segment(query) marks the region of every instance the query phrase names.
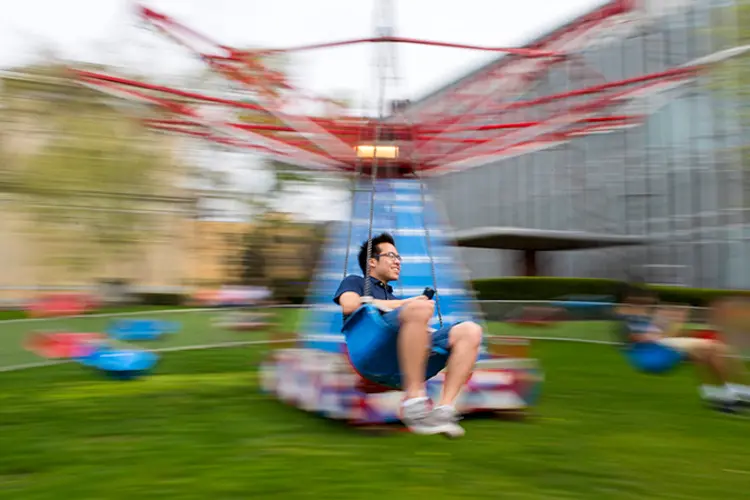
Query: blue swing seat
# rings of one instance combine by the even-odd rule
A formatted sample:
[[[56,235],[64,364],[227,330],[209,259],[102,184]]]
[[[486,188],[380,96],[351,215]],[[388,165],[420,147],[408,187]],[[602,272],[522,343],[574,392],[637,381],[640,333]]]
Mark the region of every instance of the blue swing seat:
[[[364,304],[354,311],[344,322],[342,330],[347,337],[352,336],[369,335],[375,330],[383,330],[388,329],[388,324],[383,320],[381,311],[372,304]]]
[[[88,354],[77,359],[80,364],[93,368],[113,379],[122,380],[129,380],[137,378],[150,372],[158,362],[159,356],[153,352],[134,349],[120,349],[108,344],[101,344],[92,348]]]
[[[637,370],[649,374],[664,374],[670,372],[684,360],[684,356],[678,351],[670,347],[654,343],[650,343],[639,345],[631,345],[626,350],[626,357],[631,365]]]
[[[381,311],[376,307],[370,304],[364,304],[354,311],[344,322],[342,330],[347,340],[350,338],[372,337],[374,332],[379,332],[389,329],[388,324],[383,320]],[[355,385],[357,389],[366,394],[374,394],[397,390],[396,388],[386,386],[366,379],[356,368],[349,357],[348,349],[345,344],[344,352],[349,360],[350,364],[360,379]]]
[[[621,348],[629,364],[638,371],[648,374],[658,375],[668,373],[678,366],[685,358],[683,354],[676,350],[670,347],[656,343],[635,343],[630,340],[628,331],[623,322],[618,321],[615,332]]]
[[[364,304],[354,311],[344,322],[342,329],[347,339],[351,337],[372,336],[372,331],[382,331],[390,328],[387,322],[383,319],[381,310],[370,304]],[[443,355],[449,354],[442,348],[434,347],[436,352]]]
[[[400,372],[398,364],[394,338],[397,334],[393,321],[384,318],[380,309],[370,304],[364,304],[352,313],[345,322],[342,329],[346,338],[346,354],[353,369],[359,375],[362,382],[358,384],[363,391],[368,393],[379,392],[386,390],[401,390],[399,378],[396,374]],[[441,347],[432,346],[432,354],[427,361],[426,370],[426,378],[430,379],[439,373],[445,366],[449,353]],[[370,379],[368,373],[375,379]],[[350,345],[354,350],[349,350]]]
[[[135,341],[156,340],[168,333],[173,333],[179,330],[179,325],[173,322],[149,319],[120,319],[113,322],[108,329],[108,334],[114,339],[124,341]]]

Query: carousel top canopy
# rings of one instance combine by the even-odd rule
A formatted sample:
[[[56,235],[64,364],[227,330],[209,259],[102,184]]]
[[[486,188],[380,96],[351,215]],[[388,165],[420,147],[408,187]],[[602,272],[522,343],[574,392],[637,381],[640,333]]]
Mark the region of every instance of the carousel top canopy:
[[[555,68],[578,68],[566,72],[571,80],[594,71],[586,66],[584,51],[611,38],[625,35],[643,25],[648,14],[637,7],[637,2],[616,0],[580,19],[561,34],[542,39],[523,48],[489,47],[389,36],[344,40],[303,46],[247,51],[224,45],[164,14],[143,6],[138,7],[138,18],[174,42],[194,52],[210,69],[246,91],[246,98],[238,99],[143,82],[94,71],[74,70],[79,83],[142,104],[149,111],[142,119],[144,125],[155,130],[200,138],[230,147],[254,151],[281,162],[306,168],[365,174],[381,169],[377,177],[399,177],[453,171],[486,164],[496,159],[550,147],[580,135],[605,132],[639,125],[653,110],[643,104],[646,99],[685,85],[711,64],[749,50],[750,45],[716,53],[667,70],[614,81],[603,80],[595,85],[570,84],[574,90],[529,98],[530,90]],[[393,114],[377,118],[350,117],[336,101],[315,95],[292,84],[283,73],[271,67],[269,60],[273,55],[325,49],[358,44],[411,44],[503,53],[499,59],[476,75],[442,92],[436,104],[434,97],[416,105],[393,106]],[[324,117],[292,111],[305,108],[299,104],[312,101],[323,104],[328,111]],[[226,109],[228,114],[205,112],[206,103]]]

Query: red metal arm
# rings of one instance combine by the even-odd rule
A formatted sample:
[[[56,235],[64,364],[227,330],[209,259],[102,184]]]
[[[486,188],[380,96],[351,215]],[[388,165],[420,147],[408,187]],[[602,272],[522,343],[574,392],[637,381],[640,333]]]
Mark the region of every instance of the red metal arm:
[[[537,125],[501,136],[484,144],[472,147],[447,155],[443,159],[446,168],[452,168],[460,162],[463,167],[480,164],[487,161],[486,156],[494,149],[502,149],[531,140],[537,137],[561,131],[570,126],[588,119],[608,108],[625,102],[636,97],[642,92],[646,90],[656,89],[662,82],[650,82],[644,85],[618,92],[572,107],[541,122]],[[675,76],[671,79],[680,79]]]
[[[527,48],[495,47],[453,43],[447,42],[401,37],[376,37],[364,38],[304,45],[293,47],[277,49],[269,49],[258,51],[264,54],[285,53],[327,48],[331,48],[351,45],[369,43],[400,43],[463,49],[482,51],[507,53],[527,57],[535,57],[542,58],[559,57],[564,56],[564,54],[552,51],[537,50]]]
[[[624,91],[623,95],[645,89],[660,81],[671,81],[675,79],[692,77],[697,72],[697,67],[687,66],[616,81],[575,90],[545,96],[533,99],[513,102],[487,111],[474,116],[475,119],[482,119],[494,115],[566,100],[572,98],[593,95],[622,88],[633,87]],[[599,104],[608,102],[609,97],[604,97],[568,109],[558,114],[557,118],[561,120],[576,121],[592,119],[594,115],[586,111],[585,115],[574,115],[582,110],[586,110],[589,105],[603,109]],[[460,154],[469,155],[478,151],[469,149],[461,150],[457,147],[440,150],[443,155]],[[459,128],[448,126],[442,134],[446,134],[470,129],[470,127]],[[417,154],[433,153],[437,151],[424,147],[417,150]],[[507,134],[498,138],[497,141],[513,137]],[[452,157],[446,156],[446,161],[451,161]],[[615,93],[610,97],[616,97],[621,94]],[[436,143],[428,144],[434,147]],[[642,84],[639,88],[635,85]]]
[[[249,57],[247,52],[238,51],[217,43],[165,15],[142,6],[140,13],[144,19],[171,38],[199,55],[210,67],[234,80],[256,87],[259,104],[269,113],[274,115],[281,121],[298,130],[301,135],[321,149],[332,156],[351,161],[356,159],[354,152],[348,145],[309,118],[286,113],[283,109],[288,102],[278,96],[268,85],[267,79],[248,73],[248,68],[262,74],[267,71],[257,57]],[[196,41],[210,46],[215,53],[211,54],[199,47]]]
[[[284,160],[293,159],[292,163],[301,166],[311,168],[340,168],[344,166],[339,162],[328,157],[286,144],[281,141],[253,132],[245,130],[241,132],[231,124],[209,118],[203,113],[185,104],[178,103],[142,93],[134,89],[117,86],[111,82],[82,78],[81,83],[101,91],[153,106],[158,106],[171,112],[188,118],[198,124],[232,141],[246,142],[264,149],[275,155],[282,155]]]

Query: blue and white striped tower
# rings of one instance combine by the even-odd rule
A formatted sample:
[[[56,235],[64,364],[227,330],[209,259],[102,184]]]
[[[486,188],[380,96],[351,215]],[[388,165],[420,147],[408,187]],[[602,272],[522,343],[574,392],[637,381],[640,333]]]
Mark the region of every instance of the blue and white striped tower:
[[[436,288],[439,309],[444,323],[466,320],[480,321],[477,307],[468,289],[468,276],[456,248],[450,245],[445,235],[446,225],[440,219],[436,203],[417,180],[392,179],[376,181],[372,232],[374,236],[386,231],[393,235],[398,251],[403,257],[401,279],[391,284],[397,297],[408,297],[421,294],[425,287]],[[358,188],[353,194],[351,236],[348,241],[349,248],[348,263],[344,269],[350,225],[348,221],[337,223],[331,227],[319,265],[310,287],[308,304],[312,306],[301,323],[300,338],[304,347],[339,352],[344,339],[341,330],[343,320],[340,308],[331,300],[344,275],[362,274],[357,259],[360,246],[367,239],[370,219],[371,195],[369,181],[360,180]],[[438,328],[437,306],[432,326]],[[436,284],[434,283],[430,255],[435,267]]]

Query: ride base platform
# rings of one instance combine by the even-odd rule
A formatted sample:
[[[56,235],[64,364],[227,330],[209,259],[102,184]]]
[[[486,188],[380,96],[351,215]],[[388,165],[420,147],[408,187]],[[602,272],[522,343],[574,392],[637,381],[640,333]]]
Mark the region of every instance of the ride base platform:
[[[345,421],[353,425],[375,425],[399,422],[398,411],[404,396],[404,391],[376,388],[361,378],[354,370],[345,354],[315,349],[294,347],[274,350],[260,366],[260,383],[263,391],[273,395],[281,401],[308,412],[315,413],[331,419]],[[462,391],[455,406],[462,415],[496,412],[523,414],[536,403],[544,376],[537,360],[528,356],[528,340],[503,338],[494,340],[489,346],[488,352],[481,355],[471,378]],[[445,376],[444,370],[427,382],[428,395],[434,402],[439,399]]]

